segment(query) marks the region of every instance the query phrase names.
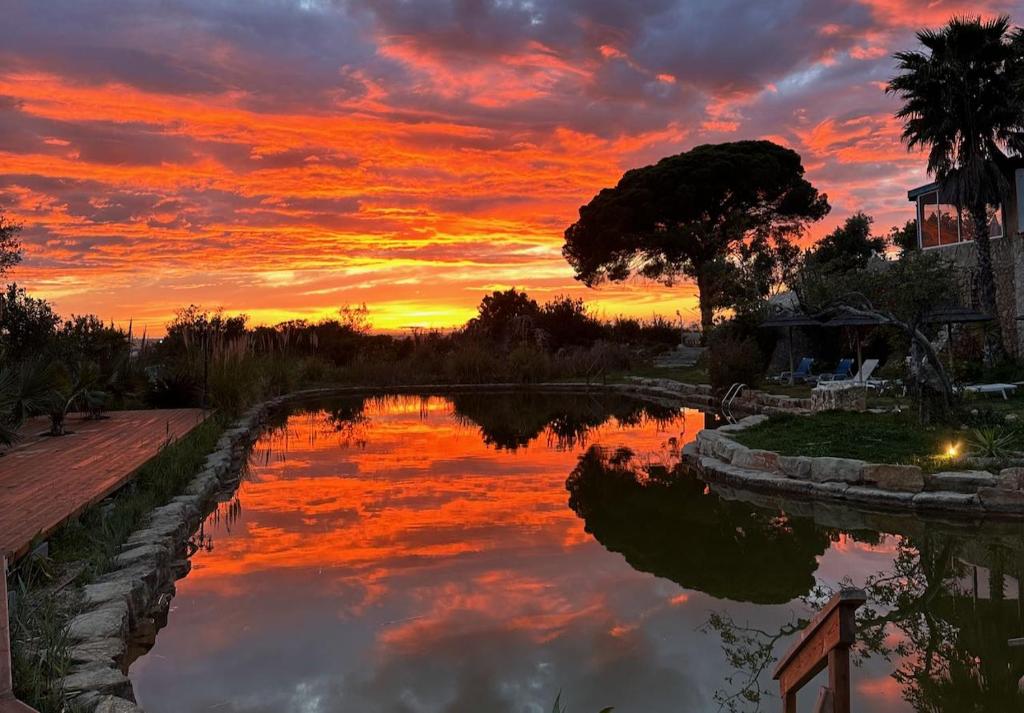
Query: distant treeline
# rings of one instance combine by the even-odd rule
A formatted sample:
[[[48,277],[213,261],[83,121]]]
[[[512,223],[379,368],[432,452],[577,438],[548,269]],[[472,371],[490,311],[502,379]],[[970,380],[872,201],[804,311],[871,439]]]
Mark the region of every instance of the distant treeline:
[[[49,304],[12,283],[0,297],[0,420],[2,441],[11,441],[21,423],[30,415],[51,414],[55,433],[62,431],[64,414],[85,410],[99,417],[104,409],[206,405],[232,411],[266,395],[281,393],[309,384],[335,382],[378,385],[504,381],[529,382],[562,378],[600,378],[632,367],[679,343],[680,327],[664,319],[597,319],[579,298],[561,297],[541,304],[515,288],[484,296],[475,318],[454,331],[426,330],[405,335],[374,334],[370,329],[370,311],[365,305],[342,307],[336,317],[315,321],[295,320],[272,326],[250,326],[245,315],[230,316],[193,305],[179,310],[159,340],[111,325],[91,315],[62,319]]]

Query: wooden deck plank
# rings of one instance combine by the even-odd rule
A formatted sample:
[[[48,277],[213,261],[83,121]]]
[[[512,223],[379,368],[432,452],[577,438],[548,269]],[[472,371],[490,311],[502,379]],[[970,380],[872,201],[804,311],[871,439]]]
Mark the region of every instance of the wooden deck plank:
[[[45,437],[46,422],[41,420],[30,421],[22,431],[28,435],[0,458],[0,555],[12,558],[24,554],[36,535],[47,536],[63,523],[124,485],[144,463],[157,454],[169,436],[173,439],[182,438],[206,417],[201,409],[173,409],[156,411],[132,411],[112,412],[107,419],[93,421],[71,418],[67,425],[70,435],[59,437]]]

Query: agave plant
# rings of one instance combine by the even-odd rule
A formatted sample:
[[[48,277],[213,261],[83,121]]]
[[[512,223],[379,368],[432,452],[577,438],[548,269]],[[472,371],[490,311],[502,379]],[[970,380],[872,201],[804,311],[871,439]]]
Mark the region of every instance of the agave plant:
[[[968,445],[971,454],[978,457],[991,458],[1004,458],[1011,455],[1013,445],[1016,439],[1016,433],[997,427],[982,427],[972,430]]]

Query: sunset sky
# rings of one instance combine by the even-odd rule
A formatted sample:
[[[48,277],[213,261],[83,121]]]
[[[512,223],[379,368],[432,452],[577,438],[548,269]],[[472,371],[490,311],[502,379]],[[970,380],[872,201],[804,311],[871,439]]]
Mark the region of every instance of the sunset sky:
[[[695,314],[692,289],[636,283],[589,290],[577,284],[560,253],[563,229],[575,220],[578,207],[628,169],[705,142],[767,137],[801,152],[811,180],[829,196],[834,211],[815,231],[818,235],[858,208],[874,214],[879,233],[912,217],[905,190],[924,181],[922,160],[899,145],[894,99],[882,92],[893,71],[892,51],[914,47],[913,31],[963,13],[990,15],[1022,8],[1018,2],[877,0],[221,0],[10,0],[4,4],[5,36],[0,52],[0,207],[25,226],[26,260],[11,276],[65,313],[89,313],[158,330],[176,307],[194,303],[249,314],[256,323],[329,314],[344,304],[366,302],[377,328],[456,325],[470,316],[485,291],[515,285],[541,300],[563,293],[583,296],[603,315]]]

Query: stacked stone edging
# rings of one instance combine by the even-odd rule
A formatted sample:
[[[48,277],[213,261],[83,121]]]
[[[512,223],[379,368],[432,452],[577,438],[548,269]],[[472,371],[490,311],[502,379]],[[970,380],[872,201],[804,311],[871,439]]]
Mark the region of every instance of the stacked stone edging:
[[[794,414],[806,414],[811,412],[811,399],[800,398],[752,389],[742,391],[732,403],[731,409],[738,412],[761,415]],[[718,410],[721,405],[721,399],[717,397],[709,384],[689,384],[668,379],[631,377],[630,382],[643,388],[654,389],[670,393],[707,409]]]
[[[213,451],[207,455],[203,468],[194,476],[183,493],[150,513],[143,527],[129,536],[114,559],[115,568],[81,589],[82,611],[69,623],[68,636],[71,642],[72,671],[62,680],[65,697],[80,709],[104,713],[139,713],[142,709],[135,704],[130,680],[121,672],[121,662],[125,654],[130,633],[144,623],[165,616],[173,594],[173,585],[190,567],[186,545],[193,532],[197,529],[218,492],[236,481],[249,447],[259,433],[269,408],[281,403],[279,398],[252,408],[222,434]]]
[[[983,471],[950,471],[926,474],[919,466],[870,463],[862,460],[832,457],[785,456],[772,451],[748,448],[734,439],[734,434],[767,420],[767,415],[754,415],[718,429],[700,431],[695,440],[684,449],[685,457],[708,481],[768,494],[794,498],[842,501],[865,507],[888,510],[932,512],[977,516],[1024,517],[1024,467],[1005,468],[997,475]]]

